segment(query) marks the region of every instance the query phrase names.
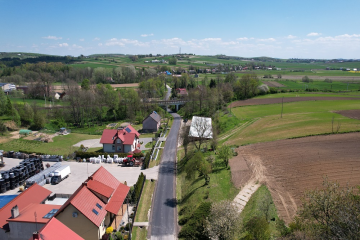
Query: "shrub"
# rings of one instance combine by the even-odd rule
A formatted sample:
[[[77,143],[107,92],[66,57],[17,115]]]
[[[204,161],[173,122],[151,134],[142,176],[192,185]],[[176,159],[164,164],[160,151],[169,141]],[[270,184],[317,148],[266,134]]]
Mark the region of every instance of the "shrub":
[[[127,223],[124,229],[127,231],[129,231],[132,225],[131,223]]]
[[[123,240],[123,236],[120,231],[118,232],[116,232],[115,235],[115,240]]]
[[[209,202],[204,202],[199,205],[199,206],[188,219],[187,223],[182,227],[180,232],[179,233],[179,238],[190,239],[198,239],[202,240],[209,239],[209,238],[205,232],[204,225],[205,225],[205,221],[208,216],[210,212],[211,207],[211,203]]]
[[[190,217],[185,216],[181,218],[180,218],[178,222],[180,226],[182,226],[188,222],[189,218]]]
[[[269,90],[270,90],[270,94],[274,94],[278,93],[278,90],[274,87],[270,87]]]
[[[115,239],[118,240],[123,240],[123,237],[120,231],[118,232],[116,232],[115,235]]]
[[[113,228],[111,225],[110,228],[109,226],[106,230],[107,235],[108,234],[112,233],[114,229]]]
[[[325,82],[330,83],[334,82],[330,79],[326,78],[324,81]]]

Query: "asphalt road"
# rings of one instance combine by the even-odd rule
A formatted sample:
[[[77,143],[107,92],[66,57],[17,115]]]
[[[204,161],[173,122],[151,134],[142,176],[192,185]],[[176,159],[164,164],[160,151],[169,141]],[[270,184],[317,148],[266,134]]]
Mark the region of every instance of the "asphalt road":
[[[178,136],[181,120],[180,116],[178,114],[172,113],[174,120],[172,127],[166,141],[159,170],[158,180],[152,207],[152,213],[150,222],[151,236],[151,240],[170,240],[177,239],[176,220],[177,222],[176,201],[175,189],[176,185],[175,179],[176,163],[176,156]]]

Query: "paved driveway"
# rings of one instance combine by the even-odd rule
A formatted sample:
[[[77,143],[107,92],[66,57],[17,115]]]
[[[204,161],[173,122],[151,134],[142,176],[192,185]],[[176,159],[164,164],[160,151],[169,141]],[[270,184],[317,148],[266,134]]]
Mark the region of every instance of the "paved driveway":
[[[117,164],[108,164],[104,163],[98,164],[85,163],[71,162],[65,162],[65,161],[61,163],[64,165],[70,165],[71,173],[69,177],[56,185],[52,185],[48,184],[44,185],[44,187],[55,193],[72,194],[80,185],[83,182],[101,166],[105,167],[105,168],[121,182],[123,183],[126,181],[128,186],[131,186],[135,184],[137,180],[140,173],[141,172],[147,176],[147,179],[158,179],[159,166],[154,167],[149,169],[143,170],[139,167],[123,167]],[[4,158],[6,166],[2,170],[7,170],[18,165],[21,160],[17,159],[9,158]],[[14,189],[0,195],[7,195],[18,194],[18,189]],[[55,163],[50,162],[50,166]],[[48,162],[42,162],[45,164]]]
[[[85,140],[81,141],[74,145],[72,146],[77,147],[81,147],[79,146],[84,145],[84,147],[93,148],[103,147],[102,143],[101,145],[100,142],[100,138],[98,139],[93,139]]]
[[[153,138],[140,138],[140,140],[139,141],[144,143],[142,145],[141,143],[140,150],[146,150],[151,148],[145,148],[145,145],[153,140],[151,139]]]
[[[176,225],[177,220],[175,186],[176,157],[178,134],[179,131],[181,118],[178,114],[173,113],[174,121],[166,142],[163,153],[159,171],[159,175],[152,207],[152,215],[150,220],[151,234],[151,240],[170,240],[177,239],[176,235],[177,233]]]

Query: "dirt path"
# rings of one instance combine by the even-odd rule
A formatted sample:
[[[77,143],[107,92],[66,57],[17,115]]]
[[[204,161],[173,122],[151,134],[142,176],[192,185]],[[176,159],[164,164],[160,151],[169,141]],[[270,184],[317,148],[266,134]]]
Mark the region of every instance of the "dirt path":
[[[232,108],[235,107],[245,106],[256,105],[275,104],[278,104],[282,102],[282,98],[267,98],[265,99],[252,99],[242,100],[233,102],[228,106]],[[313,97],[289,97],[283,98],[284,103],[292,102],[307,101],[313,101],[334,100],[360,100],[360,97],[321,97],[315,96]]]

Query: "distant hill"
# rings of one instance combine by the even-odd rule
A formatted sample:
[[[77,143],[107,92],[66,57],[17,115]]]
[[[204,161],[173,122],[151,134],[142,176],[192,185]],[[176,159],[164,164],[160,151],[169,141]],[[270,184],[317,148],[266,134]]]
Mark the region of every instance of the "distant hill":
[[[0,52],[0,59],[5,58],[18,58],[22,60],[23,59],[29,58],[33,58],[41,56],[53,56],[55,55],[42,54],[38,53],[34,53],[18,52]]]

